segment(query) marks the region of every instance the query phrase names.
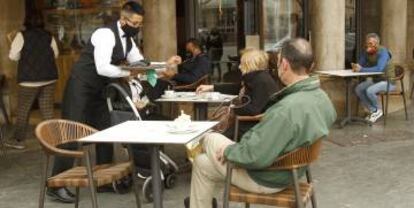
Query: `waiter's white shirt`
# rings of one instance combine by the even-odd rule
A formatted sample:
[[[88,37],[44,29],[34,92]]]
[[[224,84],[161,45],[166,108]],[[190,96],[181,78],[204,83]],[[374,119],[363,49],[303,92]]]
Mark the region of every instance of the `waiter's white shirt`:
[[[18,32],[13,40],[11,44],[11,47],[9,53],[9,58],[14,61],[19,61],[21,57],[21,50],[23,49],[24,45],[24,38],[22,33]],[[20,86],[27,87],[39,87],[51,84],[57,81],[55,80],[51,80],[49,81],[35,81],[23,82],[19,83]],[[56,42],[54,38],[52,36],[52,40],[50,45],[53,50],[56,59],[59,55],[59,50]]]
[[[91,37],[91,41],[94,47],[94,57],[96,69],[98,74],[102,76],[110,77],[115,78],[129,76],[130,72],[126,70],[123,70],[119,67],[111,64],[111,59],[114,47],[116,43],[115,34],[108,28],[102,28],[97,30],[93,33]],[[130,63],[139,61],[144,59],[138,48],[135,43],[131,37],[132,47],[127,57],[127,61]],[[125,55],[127,48],[126,38],[122,29],[119,20],[117,24],[119,36],[124,50]]]

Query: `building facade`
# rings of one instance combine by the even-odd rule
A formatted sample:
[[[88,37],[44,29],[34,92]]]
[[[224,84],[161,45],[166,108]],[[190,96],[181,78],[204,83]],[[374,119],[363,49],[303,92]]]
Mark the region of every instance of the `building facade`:
[[[316,57],[316,70],[330,70],[347,68],[351,62],[355,62],[363,46],[363,40],[366,33],[376,32],[381,36],[383,45],[387,47],[392,51],[394,61],[404,66],[407,73],[406,79],[407,89],[411,86],[410,72],[414,67],[414,37],[414,0],[258,0],[141,0],[146,11],[145,18],[145,25],[140,39],[145,56],[152,60],[163,60],[174,54],[181,53],[183,49],[183,44],[187,38],[196,37],[203,39],[213,27],[218,30],[223,37],[224,53],[222,60],[226,60],[228,56],[237,55],[238,51],[247,46],[255,46],[267,50],[275,50],[284,39],[294,37],[303,37],[311,41]],[[92,29],[103,22],[97,18],[102,16],[109,18],[116,14],[117,5],[123,1],[75,1],[79,2],[103,2],[101,6],[96,7],[80,5],[64,5],[57,9],[50,9],[55,6],[47,0],[39,0],[36,9],[42,10],[46,15],[45,20],[50,22],[50,27],[62,42],[60,46],[68,49],[58,61],[61,74],[56,100],[60,101],[66,78],[69,73],[71,66],[77,57],[78,51],[75,47],[80,47]],[[28,1],[22,0],[4,2],[0,10],[0,41],[4,41],[0,46],[0,71],[7,76],[6,101],[14,110],[16,103],[16,64],[7,59],[9,49],[6,38],[9,32],[20,29],[25,15],[28,11]],[[322,79],[324,88],[338,107],[338,112],[342,112],[344,96],[344,84],[333,79]],[[69,28],[78,28],[74,32]]]

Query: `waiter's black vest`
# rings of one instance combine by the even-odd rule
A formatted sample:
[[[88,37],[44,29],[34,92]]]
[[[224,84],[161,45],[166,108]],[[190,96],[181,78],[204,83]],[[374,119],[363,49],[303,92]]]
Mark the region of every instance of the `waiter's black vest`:
[[[111,80],[111,78],[99,75],[97,71],[94,59],[94,47],[90,39],[84,49],[79,58],[79,59],[72,69],[72,76],[77,79],[81,80],[92,87],[97,90],[102,90]],[[119,65],[126,60],[127,55],[131,49],[132,45],[131,38],[127,38],[127,51],[125,55],[124,52],[117,25],[117,22],[102,28],[108,28],[114,33],[115,37],[115,44],[112,55],[111,60],[111,64],[115,65]]]
[[[42,29],[30,29],[22,32],[24,40],[24,44],[21,51],[21,55],[20,59],[18,63],[18,71],[17,80],[19,83],[24,82],[28,82],[47,81],[54,80],[58,78],[58,74],[53,50],[51,46],[52,36],[46,31]]]

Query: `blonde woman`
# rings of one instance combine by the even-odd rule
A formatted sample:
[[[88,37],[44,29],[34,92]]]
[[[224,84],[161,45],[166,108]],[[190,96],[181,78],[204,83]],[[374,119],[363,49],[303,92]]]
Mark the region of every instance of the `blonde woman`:
[[[221,83],[213,85],[201,85],[197,90],[198,93],[204,92],[215,91],[227,94],[242,95],[245,97],[244,102],[249,102],[243,107],[235,110],[235,115],[244,115],[251,116],[260,114],[265,111],[270,96],[279,90],[279,88],[276,82],[271,75],[268,66],[269,58],[267,53],[261,50],[255,49],[245,49],[242,53],[241,61],[239,68],[242,74],[242,79],[240,84],[228,83]],[[239,126],[239,135],[242,135],[252,127],[256,123],[250,123],[246,124],[244,123]],[[233,138],[234,128],[229,128],[224,134],[229,138]]]

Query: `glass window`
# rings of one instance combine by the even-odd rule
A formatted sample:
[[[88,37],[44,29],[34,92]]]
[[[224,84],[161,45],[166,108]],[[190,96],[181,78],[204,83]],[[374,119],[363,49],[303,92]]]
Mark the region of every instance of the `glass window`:
[[[303,11],[302,4],[303,0],[263,0],[262,3],[263,19],[262,26],[262,30],[264,46],[264,50],[274,50],[280,47],[284,40],[295,37],[302,36],[301,32],[303,23]]]
[[[74,0],[45,0],[43,13],[45,20],[46,29],[54,35],[58,43],[60,50],[64,53],[79,52],[85,45],[96,28],[106,25],[119,18],[120,0],[80,0],[82,1]]]
[[[197,17],[198,34],[201,41],[213,61],[220,61],[222,57],[226,57],[229,55],[237,55],[237,0],[223,0],[219,1],[215,0],[198,0],[199,10]]]
[[[355,62],[356,60],[356,42],[357,44],[356,31],[357,27],[356,26],[356,1],[354,0],[346,0],[345,23],[345,67],[347,68],[351,68],[351,63]]]

